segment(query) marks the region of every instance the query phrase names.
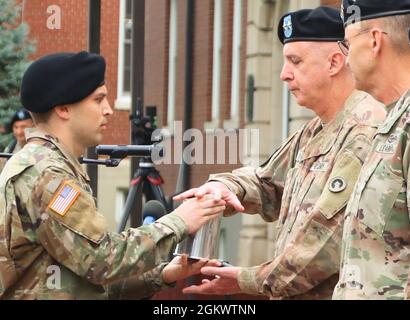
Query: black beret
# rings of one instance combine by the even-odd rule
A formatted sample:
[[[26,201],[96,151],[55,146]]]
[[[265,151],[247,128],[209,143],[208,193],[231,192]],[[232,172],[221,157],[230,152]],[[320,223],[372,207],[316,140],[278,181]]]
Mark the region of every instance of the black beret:
[[[283,45],[290,42],[303,41],[310,41],[335,42],[344,39],[344,31],[343,22],[340,16],[340,11],[334,8],[323,6],[321,6],[315,9],[304,9],[289,13],[283,16],[280,20],[278,27],[278,36]]]
[[[410,13],[410,0],[343,0],[341,10],[342,18],[344,22],[345,26],[359,21],[364,20],[379,18],[389,16],[400,15]]]
[[[32,118],[29,112],[26,110],[22,108],[20,108],[14,113],[8,125],[9,130],[11,131],[13,126],[16,121],[21,121],[25,120],[32,119]]]
[[[45,56],[37,60],[31,64],[23,76],[21,88],[21,101],[24,107],[31,112],[40,113],[44,113],[59,105],[72,104],[80,101],[88,96],[100,86],[104,84],[105,70],[106,65],[103,56],[83,51],[78,53],[58,53]]]

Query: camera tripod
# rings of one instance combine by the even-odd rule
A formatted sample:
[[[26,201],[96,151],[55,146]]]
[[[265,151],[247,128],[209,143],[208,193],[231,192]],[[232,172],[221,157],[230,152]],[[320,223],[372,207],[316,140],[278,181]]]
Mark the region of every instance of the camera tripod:
[[[137,196],[142,193],[145,197],[145,201],[156,200],[163,204],[168,213],[172,210],[171,206],[166,199],[162,186],[164,182],[158,170],[157,171],[154,164],[149,157],[144,157],[139,161],[139,165],[132,178],[129,191],[126,200],[121,216],[118,232],[124,231],[127,225],[128,220],[133,218],[132,214],[136,212],[141,206],[138,205]]]

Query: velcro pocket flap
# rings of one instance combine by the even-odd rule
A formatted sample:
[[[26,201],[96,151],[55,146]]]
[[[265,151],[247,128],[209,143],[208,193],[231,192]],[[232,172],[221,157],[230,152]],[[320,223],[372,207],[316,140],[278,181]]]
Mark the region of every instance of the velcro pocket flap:
[[[332,218],[341,210],[345,207],[352,193],[355,184],[358,178],[362,165],[359,159],[349,152],[346,152],[338,158],[334,166],[330,176],[320,197],[316,205],[319,211],[328,219]]]

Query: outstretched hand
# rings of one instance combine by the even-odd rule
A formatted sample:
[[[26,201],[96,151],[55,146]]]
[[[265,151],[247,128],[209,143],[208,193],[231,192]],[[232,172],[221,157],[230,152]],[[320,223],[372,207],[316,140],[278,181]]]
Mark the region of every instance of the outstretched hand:
[[[187,226],[187,230],[188,234],[194,234],[205,224],[211,220],[216,218],[222,215],[226,208],[226,203],[224,200],[220,200],[216,201],[210,194],[204,197],[199,199],[195,198],[188,199],[173,211],[173,213],[179,216],[184,221]]]
[[[204,279],[200,285],[194,285],[184,288],[183,291],[184,294],[191,294],[214,295],[228,295],[242,293],[238,283],[238,276],[240,268],[238,267],[205,267],[201,269],[201,273],[208,276],[215,277],[212,280]]]
[[[208,182],[197,188],[194,188],[184,192],[172,198],[176,201],[182,201],[194,197],[200,199],[206,195],[213,195],[215,201],[223,200],[237,211],[241,212],[245,210],[237,197],[227,186],[220,182],[214,181],[210,181],[212,182]]]
[[[169,284],[189,277],[200,273],[202,267],[208,266],[213,267],[219,267],[221,264],[221,262],[217,260],[200,259],[200,260],[193,262],[188,259],[188,255],[184,254],[180,256],[177,256],[163,269],[162,274],[162,278],[164,282]]]

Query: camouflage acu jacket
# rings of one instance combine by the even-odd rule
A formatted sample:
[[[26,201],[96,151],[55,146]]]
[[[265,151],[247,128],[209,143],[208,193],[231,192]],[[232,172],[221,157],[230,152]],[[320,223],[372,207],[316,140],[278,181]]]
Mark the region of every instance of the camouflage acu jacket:
[[[338,278],[342,220],[345,206],[352,191],[360,169],[370,147],[372,137],[378,124],[383,121],[385,114],[384,107],[363,92],[354,92],[347,101],[344,108],[332,122],[323,127],[319,118],[314,119],[288,139],[272,156],[267,163],[256,169],[246,168],[239,169],[230,174],[213,175],[210,179],[223,182],[234,192],[245,207],[246,213],[258,213],[267,221],[277,220],[277,236],[273,260],[252,268],[242,268],[239,277],[239,285],[245,293],[269,295],[272,299],[290,298],[301,299],[330,299]]]
[[[140,278],[136,278],[168,259],[176,244],[185,236],[186,226],[182,219],[172,214],[164,217],[151,225],[129,230],[120,234],[107,232],[105,219],[98,211],[88,183],[89,179],[77,159],[67,152],[57,139],[33,129],[27,137],[28,143],[23,149],[8,161],[0,177],[0,298],[7,299],[99,299],[129,297],[133,290],[134,297],[143,297],[162,285],[158,277],[161,267],[151,271]],[[122,289],[128,291],[123,296]]]
[[[352,196],[347,207],[344,225],[340,278],[334,293],[334,299],[398,299],[409,298],[410,248],[409,187],[410,147],[410,92],[408,92],[394,105],[388,107],[389,113],[386,120],[376,133],[369,156],[364,164]]]

